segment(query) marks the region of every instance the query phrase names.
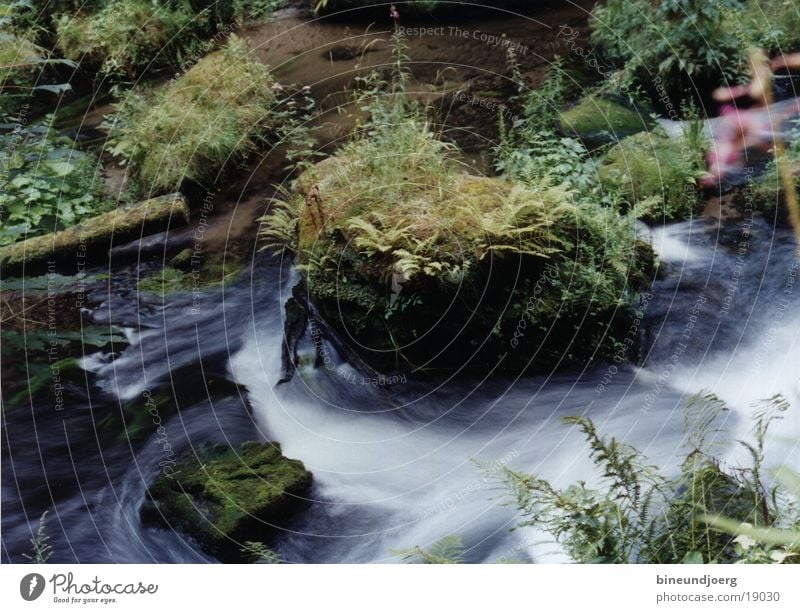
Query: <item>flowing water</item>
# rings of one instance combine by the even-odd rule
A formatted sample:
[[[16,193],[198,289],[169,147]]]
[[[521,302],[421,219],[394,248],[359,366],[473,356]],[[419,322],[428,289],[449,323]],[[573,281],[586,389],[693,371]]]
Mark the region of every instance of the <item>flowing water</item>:
[[[523,560],[540,562],[565,559],[547,536],[531,529],[511,530],[519,519],[497,474],[499,465],[544,476],[560,485],[595,478],[581,433],[560,423],[563,416],[588,415],[602,431],[637,447],[667,471],[675,471],[682,454],[684,403],[701,389],[715,392],[731,406],[723,425],[725,438],[746,438],[756,401],[781,392],[797,405],[800,313],[795,285],[799,266],[791,233],[758,219],[719,226],[705,219],[640,230],[660,255],[663,271],[642,304],[643,320],[628,331],[641,343],[641,365],[605,364],[578,371],[512,379],[461,380],[439,383],[405,378],[392,384],[367,379],[342,351],[336,338],[323,338],[324,363],[314,368],[315,345],[308,330],[300,342],[301,365],[292,380],[280,384],[283,305],[298,277],[291,264],[258,252],[243,277],[220,288],[172,295],[165,300],[136,292],[136,280],[160,262],[115,265],[109,280],[91,285],[92,321],[125,330],[128,341],[113,352],[83,359],[84,377],[65,386],[65,411],[55,414],[50,406],[4,407],[3,559],[19,561],[45,509],[56,562],[195,562],[214,561],[180,533],[142,525],[138,514],[146,489],[165,461],[209,441],[233,444],[254,439],[279,441],[286,456],[302,460],[315,476],[308,507],[281,527],[272,548],[287,562],[397,562],[391,551],[429,544],[449,534],[463,538],[467,561]],[[290,20],[249,32],[261,55],[282,74],[315,82],[315,95],[333,95],[342,88],[329,75],[353,79],[350,64],[335,70],[331,44],[354,35],[347,25],[294,23]],[[459,65],[457,81],[473,78],[468,69],[493,56],[500,72],[504,61],[503,49],[483,50],[451,38],[435,41],[414,39],[412,53],[427,54],[420,63],[435,74],[454,54],[473,53]],[[526,23],[497,21],[484,26],[485,31],[510,31],[521,39],[576,21],[573,13]],[[791,441],[774,440],[774,459],[800,464],[800,455]],[[781,435],[800,440],[797,414],[784,420]],[[381,64],[390,56],[386,46],[373,45],[367,64]],[[542,55],[531,54],[528,70],[547,65]],[[345,47],[360,49],[364,41],[357,37]],[[733,445],[728,460],[741,459]],[[252,187],[251,200],[263,197]]]
[[[205,441],[235,443],[256,438],[280,441],[286,456],[301,459],[316,477],[308,508],[282,527],[273,547],[290,562],[376,562],[397,560],[391,551],[430,543],[451,533],[464,539],[468,561],[561,560],[558,548],[532,529],[510,531],[518,519],[497,476],[498,464],[545,476],[562,485],[593,476],[580,433],[560,423],[561,416],[586,414],[605,432],[641,449],[657,464],[673,471],[681,455],[683,407],[688,397],[702,389],[714,391],[732,407],[723,425],[730,437],[746,436],[753,402],[780,392],[797,402],[798,312],[794,289],[798,266],[791,235],[757,219],[747,225],[748,248],[741,248],[741,224],[721,233],[716,225],[703,221],[679,223],[655,232],[654,245],[662,251],[665,271],[643,305],[643,367],[610,364],[579,372],[506,380],[463,381],[438,384],[408,379],[390,386],[368,380],[337,351],[335,342],[324,341],[325,362],[317,369],[309,358],[289,382],[281,384],[282,305],[297,277],[291,266],[263,254],[256,255],[250,272],[234,284],[198,295],[189,293],[146,304],[125,288],[125,273],[118,273],[105,304],[92,315],[128,330],[130,345],[117,356],[96,355],[86,361],[89,389],[71,389],[70,409],[58,420],[46,406],[38,412],[12,411],[6,423],[11,453],[3,486],[6,556],[16,557],[26,549],[26,536],[42,509],[49,508],[57,561],[190,562],[209,560],[190,540],[168,530],[141,526],[138,513],[146,482],[155,476],[165,455],[163,438],[148,417],[137,439],[108,441],[98,432],[104,418],[125,406],[141,406],[161,393],[170,399],[157,408],[174,452],[185,452]],[[315,352],[308,331],[299,351],[308,358]],[[793,452],[779,440],[772,442],[780,460]],[[786,435],[800,432],[796,418],[780,430]]]

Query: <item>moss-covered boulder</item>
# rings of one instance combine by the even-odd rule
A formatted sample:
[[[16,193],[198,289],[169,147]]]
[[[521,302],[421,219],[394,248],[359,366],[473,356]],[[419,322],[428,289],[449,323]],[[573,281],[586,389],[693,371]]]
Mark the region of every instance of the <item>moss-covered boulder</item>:
[[[175,60],[179,52],[188,49],[191,43],[196,43],[194,16],[186,5],[156,4],[147,0],[112,0],[95,13],[81,11],[64,14],[55,19],[58,45],[65,57],[73,61],[100,68],[101,72],[119,76],[134,77],[145,68],[151,70],[165,67]]]
[[[621,194],[628,204],[636,208],[638,217],[647,221],[681,220],[690,218],[696,213],[701,200],[697,181],[705,172],[704,154],[700,144],[694,144],[686,137],[672,139],[659,132],[648,132],[634,135],[615,145],[608,153],[600,164],[599,177],[606,190]]]
[[[80,223],[58,232],[25,240],[0,249],[0,265],[4,275],[14,275],[20,272],[30,274],[52,268],[63,271],[76,270],[85,265],[100,262],[107,258],[109,249],[115,244],[119,245],[143,236],[187,223],[189,215],[188,207],[183,196],[176,193],[146,200],[131,206],[121,207],[103,214],[85,219]]]
[[[209,188],[220,178],[234,170],[252,153],[257,150],[262,138],[273,126],[274,81],[267,67],[258,60],[242,39],[231,36],[224,48],[207,55],[180,77],[150,94],[130,95],[121,106],[109,136],[113,144],[112,152],[125,158],[142,190],[149,194],[179,189],[185,180]]]
[[[563,134],[578,138],[590,149],[605,144],[619,141],[624,138],[653,128],[655,124],[652,118],[643,110],[632,108],[616,97],[593,94],[582,98],[573,106],[558,114],[558,127]]]
[[[646,281],[647,254],[638,247],[632,228],[614,211],[592,202],[576,202],[568,188],[543,182],[532,185],[471,175],[459,165],[454,148],[436,139],[422,119],[400,117],[377,126],[332,157],[305,172],[296,183],[296,192],[286,205],[278,205],[266,222],[265,236],[274,244],[294,243],[310,300],[321,314],[365,361],[380,371],[435,372],[498,368],[519,371],[529,365],[538,370],[577,365],[612,354],[636,302],[636,288]]]
[[[185,457],[166,473],[159,476],[149,488],[146,501],[141,512],[144,521],[182,531],[196,539],[205,550],[225,561],[242,559],[241,549],[246,541],[267,541],[293,513],[303,506],[313,478],[300,461],[285,458],[276,443],[244,442],[237,449],[218,444],[198,448],[197,453]]]

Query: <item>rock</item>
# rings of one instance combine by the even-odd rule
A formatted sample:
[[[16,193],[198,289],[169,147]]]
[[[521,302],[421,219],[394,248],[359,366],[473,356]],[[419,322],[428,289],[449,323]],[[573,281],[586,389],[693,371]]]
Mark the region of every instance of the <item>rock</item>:
[[[150,487],[141,511],[143,521],[182,531],[196,539],[204,550],[227,562],[241,560],[244,556],[240,550],[245,541],[266,541],[273,535],[280,524],[303,505],[313,477],[300,461],[285,458],[276,443],[244,442],[238,449],[219,444],[201,447],[178,462],[172,471],[158,477]]]
[[[619,141],[628,136],[651,129],[655,126],[655,121],[644,111],[631,108],[618,99],[608,96],[590,95],[583,98],[575,105],[559,114],[559,128],[562,133],[580,139],[588,149],[593,149],[605,144]]]
[[[109,251],[114,244],[122,244],[148,234],[162,231],[167,228],[187,223],[189,215],[187,204],[181,194],[176,193],[149,199],[129,207],[121,207],[109,212],[89,218],[74,226],[58,232],[25,240],[0,249],[0,265],[5,276],[21,273],[28,275],[47,270],[51,272],[71,272],[84,266],[105,261],[109,256]],[[48,261],[55,263],[48,268]]]
[[[666,220],[682,220],[690,218],[698,212],[701,199],[697,181],[705,172],[703,152],[695,148],[684,138],[672,139],[659,132],[647,132],[628,137],[610,149],[599,167],[599,177],[606,190],[621,192],[629,204],[639,207],[637,217],[649,222],[662,222]]]
[[[646,282],[647,262],[639,262],[638,256],[653,257],[639,249],[616,211],[587,202],[576,207],[570,190],[544,181],[536,186],[468,174],[461,165],[446,163],[456,153],[412,131],[418,128],[393,124],[392,129],[403,130],[402,139],[393,134],[375,137],[397,139],[402,145],[391,165],[373,164],[375,146],[369,137],[314,166],[298,178],[291,208],[299,213],[296,248],[301,271],[314,309],[368,366],[380,372],[481,372],[493,366],[512,373],[580,365],[588,358],[579,349],[591,346],[593,359],[604,359],[624,330],[634,296],[630,290]],[[590,289],[600,284],[608,290],[599,298]]]

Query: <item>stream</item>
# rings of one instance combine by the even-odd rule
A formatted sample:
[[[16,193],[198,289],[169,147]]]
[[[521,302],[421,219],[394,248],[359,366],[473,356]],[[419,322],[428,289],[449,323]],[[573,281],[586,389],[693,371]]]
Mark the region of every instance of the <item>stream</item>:
[[[284,305],[299,277],[291,263],[253,249],[245,274],[220,287],[159,297],[136,292],[136,280],[161,264],[155,258],[95,270],[112,276],[87,288],[95,308],[87,315],[94,323],[124,330],[128,344],[83,358],[83,381],[65,386],[65,411],[56,415],[48,405],[4,408],[3,529],[3,561],[20,561],[42,512],[47,509],[54,563],[192,563],[216,561],[181,533],[143,525],[138,515],[146,490],[168,455],[189,452],[204,442],[278,441],[286,457],[301,459],[315,478],[306,509],[280,527],[271,548],[287,563],[400,562],[394,551],[428,545],[450,534],[463,539],[466,562],[526,561],[547,562],[567,560],[549,536],[530,528],[511,531],[520,519],[496,470],[501,465],[543,476],[558,485],[597,480],[581,433],[561,422],[562,416],[587,415],[602,432],[636,447],[667,472],[676,471],[683,454],[685,403],[701,390],[713,392],[728,403],[721,438],[747,438],[756,401],[781,393],[796,405],[800,399],[797,366],[800,361],[800,315],[795,288],[799,265],[791,231],[773,227],[760,217],[723,224],[702,218],[644,230],[662,261],[662,272],[642,305],[643,319],[630,332],[642,345],[639,365],[622,363],[514,379],[457,380],[438,383],[406,377],[392,383],[370,380],[344,355],[336,338],[323,337],[324,364],[314,368],[315,344],[308,329],[300,343],[301,364],[293,379],[280,384]],[[354,34],[346,24],[318,24],[308,36],[308,25],[288,19],[248,32],[258,51],[284,78],[302,77],[336,109],[341,76],[326,45]],[[458,40],[418,43],[408,53],[425,52],[432,58],[414,56],[429,73],[416,77],[430,82],[445,60],[464,52]],[[465,66],[486,65],[489,72],[503,64],[503,50],[484,52],[472,45],[449,86],[472,78]],[[250,222],[270,183],[251,178],[230,190],[249,203]],[[770,443],[769,459],[800,463],[798,448],[777,435]],[[510,30],[512,38],[554,29],[566,16],[553,15]],[[137,435],[109,437],[103,428],[113,418],[129,419],[138,411],[145,421],[124,424]],[[779,435],[789,437],[800,432],[796,410],[781,423]],[[375,44],[368,65],[386,61],[388,50]],[[509,32],[509,17],[486,25],[486,31]],[[730,463],[745,460],[733,444],[725,454]],[[527,68],[535,70],[547,60],[534,53]],[[569,7],[566,22],[575,24],[582,10]]]
[[[459,381],[438,385],[409,379],[389,386],[367,380],[325,340],[325,363],[316,369],[308,358],[288,384],[276,385],[281,376],[282,304],[298,277],[291,265],[259,252],[247,274],[233,284],[201,294],[174,294],[165,303],[137,300],[121,270],[106,293],[106,303],[92,314],[96,322],[109,321],[126,330],[131,344],[115,358],[99,353],[84,360],[90,390],[71,388],[69,410],[58,420],[47,406],[32,414],[14,410],[6,422],[12,454],[5,469],[14,477],[3,482],[5,539],[26,552],[26,537],[41,508],[51,508],[52,542],[58,562],[190,562],[211,561],[191,541],[174,532],[140,525],[138,510],[164,456],[164,437],[153,432],[138,440],[107,441],[97,433],[105,414],[165,392],[175,402],[159,408],[170,446],[179,454],[207,441],[235,443],[256,438],[279,441],[286,456],[301,459],[316,478],[307,509],[281,528],[273,548],[287,562],[395,562],[394,550],[429,544],[451,533],[463,539],[468,562],[508,560],[556,561],[564,558],[549,538],[531,529],[509,531],[519,520],[496,473],[499,464],[541,475],[562,486],[594,475],[581,434],[559,422],[562,416],[587,414],[602,431],[639,448],[656,464],[674,471],[682,454],[684,401],[702,389],[717,393],[731,408],[722,425],[728,438],[747,437],[754,402],[780,392],[797,402],[798,312],[792,293],[798,270],[791,234],[757,219],[749,224],[750,248],[745,252],[724,243],[742,228],[730,226],[722,235],[718,225],[702,219],[670,225],[652,234],[667,272],[654,285],[642,323],[643,366],[606,364],[589,370],[509,380]],[[779,439],[771,442],[772,458],[785,459],[791,448]],[[300,353],[312,357],[315,349],[307,330]],[[799,431],[796,415],[779,428],[783,434]],[[736,446],[730,447],[730,461],[737,461]]]

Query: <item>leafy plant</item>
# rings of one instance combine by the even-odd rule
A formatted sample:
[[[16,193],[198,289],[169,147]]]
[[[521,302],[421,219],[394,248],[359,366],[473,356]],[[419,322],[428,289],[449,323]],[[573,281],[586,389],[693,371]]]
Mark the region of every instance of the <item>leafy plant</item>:
[[[752,466],[725,469],[710,453],[719,434],[716,424],[721,413],[727,410],[722,402],[710,393],[691,398],[687,408],[688,452],[677,477],[668,477],[656,470],[639,451],[612,438],[601,437],[590,419],[583,417],[567,418],[566,423],[577,426],[588,440],[591,456],[600,478],[599,487],[589,487],[584,481],[560,490],[541,477],[504,469],[504,480],[513,493],[515,505],[525,518],[517,527],[536,526],[548,530],[574,560],[586,563],[657,563],[736,562],[744,556],[749,544],[716,528],[723,528],[740,535],[757,535],[767,544],[784,546],[770,559],[780,562],[788,558],[797,544],[795,531],[777,531],[774,525],[782,515],[778,507],[780,481],[769,494],[761,478],[764,443],[771,423],[780,418],[789,406],[779,396],[765,402],[765,410],[755,417],[754,442],[741,442],[753,456]],[[788,520],[796,525],[800,518],[796,515]],[[721,519],[723,513],[736,519]]]
[[[278,554],[261,542],[251,541],[246,541],[240,551],[251,563],[260,564],[279,564],[283,562]]]
[[[623,70],[623,86],[629,87],[639,85],[651,90],[653,79],[657,77],[665,89],[675,97],[675,105],[679,100],[695,98],[706,85],[734,81],[745,71],[743,46],[726,23],[726,15],[741,9],[742,3],[738,0],[722,0],[715,2],[700,0],[609,0],[593,9],[591,20],[592,41],[600,47],[608,58]]]
[[[396,556],[407,562],[429,564],[457,564],[463,562],[464,546],[461,538],[455,535],[448,535],[438,540],[427,548],[416,546],[412,548],[403,550],[392,550],[391,553]]]
[[[194,15],[184,3],[154,3],[148,0],[114,0],[107,3],[95,13],[80,11],[61,14],[55,21],[58,45],[67,58],[77,62],[99,66],[100,74],[131,78],[135,77],[145,68],[151,71],[177,63],[178,56],[187,54],[197,39]]]
[[[99,162],[94,155],[77,149],[74,142],[56,134],[52,126],[52,116],[43,122],[27,126],[18,125],[11,131],[0,134],[0,219],[4,223],[0,229],[0,245],[7,245],[20,239],[55,231],[75,224],[85,218],[112,209],[114,203],[102,194],[102,183],[98,176]]]

